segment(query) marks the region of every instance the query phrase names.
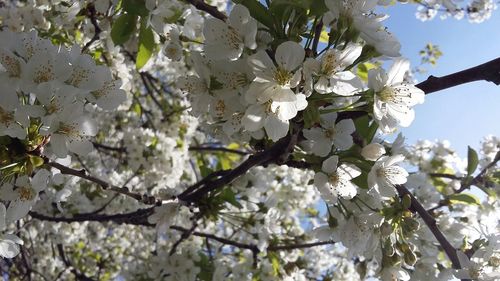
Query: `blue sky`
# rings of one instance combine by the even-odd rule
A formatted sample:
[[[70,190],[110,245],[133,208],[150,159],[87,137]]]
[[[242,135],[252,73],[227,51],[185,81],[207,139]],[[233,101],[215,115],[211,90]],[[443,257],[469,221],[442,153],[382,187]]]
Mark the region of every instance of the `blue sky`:
[[[379,12],[385,12],[391,16],[384,22],[389,30],[397,36],[402,46],[401,54],[411,60],[413,66],[420,64],[420,57],[418,53],[429,42],[439,46],[443,54],[436,67],[426,66],[427,74],[417,76],[419,81],[425,80],[428,75],[442,76],[468,68],[491,60],[500,57],[500,10],[496,10],[490,19],[480,24],[469,23],[467,19],[457,20],[450,18],[443,20],[437,17],[431,21],[423,22],[415,18],[416,5],[398,4],[388,8],[381,8]],[[424,105],[416,105],[416,118],[410,127],[401,130],[407,138],[407,143],[411,144],[420,139],[433,139],[449,140],[461,157],[466,157],[467,144],[477,149],[482,137],[489,134],[500,135],[500,87],[490,82],[480,81],[456,87],[427,95]]]

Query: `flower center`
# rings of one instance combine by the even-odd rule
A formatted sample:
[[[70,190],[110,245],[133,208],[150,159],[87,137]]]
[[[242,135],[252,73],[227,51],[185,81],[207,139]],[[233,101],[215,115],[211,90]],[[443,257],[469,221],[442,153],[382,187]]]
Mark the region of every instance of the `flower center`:
[[[59,127],[55,133],[56,133],[72,137],[77,137],[79,136],[79,132],[75,129],[76,126],[68,124],[62,123],[60,123]]]
[[[333,137],[334,137],[336,133],[335,129],[331,128],[329,130],[328,128],[325,132],[325,136],[328,138],[333,139]]]
[[[21,72],[21,67],[19,61],[18,61],[14,58],[6,54],[2,54],[1,57],[1,62],[7,71],[10,77],[19,77]]]
[[[55,79],[55,75],[53,71],[53,67],[52,64],[49,63],[48,65],[43,65],[38,68],[35,73],[33,81],[38,84],[45,82],[51,81],[51,80]]]
[[[321,70],[325,75],[331,75],[339,71],[339,64],[338,59],[335,53],[333,52],[327,52],[324,56],[322,61]]]
[[[340,177],[339,176],[337,172],[334,172],[334,173],[330,175],[329,180],[332,185],[337,185],[339,182]]]
[[[224,100],[220,99],[216,102],[216,106],[215,107],[217,116],[222,117],[224,115],[225,109],[225,104]]]
[[[109,95],[107,94],[116,87],[115,85],[115,81],[107,81],[109,82],[105,82],[102,88],[98,90],[92,92],[92,95],[97,99],[104,96]]]
[[[82,68],[83,67],[78,66],[74,68],[71,77],[65,82],[73,86],[78,87],[79,87],[82,82],[84,81],[88,81],[90,76],[90,70]]]
[[[284,69],[278,68],[277,68],[273,76],[274,80],[280,85],[283,86],[287,84],[289,82],[293,75],[288,71]]]
[[[23,186],[18,189],[18,193],[21,200],[24,201],[29,201],[34,199],[36,194],[35,190],[32,187],[28,186]]]
[[[239,49],[241,44],[243,43],[243,42],[240,36],[236,31],[235,29],[230,26],[229,25],[227,36],[228,41],[230,45],[233,49]]]
[[[392,101],[394,100],[396,96],[396,92],[393,88],[389,87],[384,87],[381,92],[377,93],[377,94],[381,101],[386,102]]]
[[[6,125],[7,126],[13,122],[14,120],[14,116],[11,112],[5,111],[1,106],[0,109],[0,123],[2,123]]]

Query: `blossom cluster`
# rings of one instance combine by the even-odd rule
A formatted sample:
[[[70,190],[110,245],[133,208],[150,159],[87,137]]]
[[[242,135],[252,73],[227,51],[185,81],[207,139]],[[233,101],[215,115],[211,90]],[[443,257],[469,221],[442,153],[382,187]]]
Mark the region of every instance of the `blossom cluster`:
[[[77,45],[70,49],[60,49],[46,39],[39,38],[36,32],[24,33],[16,33],[5,31],[0,34],[2,44],[0,51],[1,63],[4,69],[0,74],[2,89],[2,99],[0,103],[0,135],[25,140],[33,130],[50,139],[52,151],[57,157],[62,158],[66,157],[69,151],[82,155],[89,153],[93,148],[87,137],[96,135],[97,129],[95,123],[85,112],[85,104],[94,104],[105,110],[115,109],[125,98],[125,92],[119,89],[120,81],[114,80],[109,69],[105,66],[96,65],[95,61],[88,55],[81,54],[81,50]]]
[[[498,201],[494,199],[500,192],[498,173],[500,142],[497,136],[486,137],[478,154],[470,147],[468,159],[461,159],[446,142],[420,141],[411,147],[400,133],[394,141],[386,141],[401,127],[409,127],[415,118],[414,106],[424,102],[425,93],[412,82],[409,61],[400,56],[400,43],[384,25],[385,16],[376,8],[391,1],[364,0],[286,1],[221,1],[95,0],[63,1],[31,0],[0,5],[0,243],[0,267],[11,280],[26,274],[36,279],[217,280],[447,280],[455,278],[495,280],[499,268]],[[460,269],[448,259],[449,250],[435,242],[435,231],[415,208],[415,201],[430,215],[454,249]],[[473,1],[478,13],[489,9],[486,1]],[[452,1],[431,1],[436,5],[451,5]],[[52,257],[40,258],[50,252]]]

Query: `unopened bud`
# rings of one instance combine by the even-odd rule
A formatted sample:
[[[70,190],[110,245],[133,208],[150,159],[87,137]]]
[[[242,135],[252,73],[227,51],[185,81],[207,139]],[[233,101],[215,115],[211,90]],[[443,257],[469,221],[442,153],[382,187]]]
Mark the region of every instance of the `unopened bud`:
[[[415,254],[411,251],[408,251],[404,253],[404,260],[407,265],[412,266],[416,263],[417,258]]]
[[[389,223],[385,222],[381,225],[380,230],[382,237],[388,237],[393,231],[392,227]]]
[[[386,153],[386,151],[383,145],[377,143],[373,143],[366,146],[362,148],[361,155],[367,160],[372,161],[376,161],[378,158]]]

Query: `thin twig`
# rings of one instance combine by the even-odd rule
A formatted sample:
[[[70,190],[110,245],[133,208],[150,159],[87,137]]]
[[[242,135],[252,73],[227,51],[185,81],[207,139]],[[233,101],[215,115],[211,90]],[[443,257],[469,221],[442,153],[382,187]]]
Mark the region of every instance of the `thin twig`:
[[[112,191],[131,197],[144,204],[151,205],[158,205],[162,202],[151,196],[144,194],[143,195],[136,193],[130,192],[128,187],[119,187],[111,184],[103,180],[96,177],[90,175],[84,170],[78,170],[68,167],[56,162],[51,162],[48,158],[44,157],[45,164],[51,167],[58,169],[62,174],[66,174],[76,176],[81,178],[95,183],[99,185],[103,189]]]
[[[91,22],[94,27],[94,34],[90,41],[86,43],[84,47],[82,49],[82,53],[84,53],[95,41],[99,40],[100,36],[100,34],[102,31],[98,24],[96,16],[96,10],[94,4],[89,4],[87,7],[88,14]]]
[[[185,0],[199,10],[205,11],[206,12],[214,17],[224,21],[227,19],[227,16],[218,10],[217,7],[208,4],[201,0]]]

